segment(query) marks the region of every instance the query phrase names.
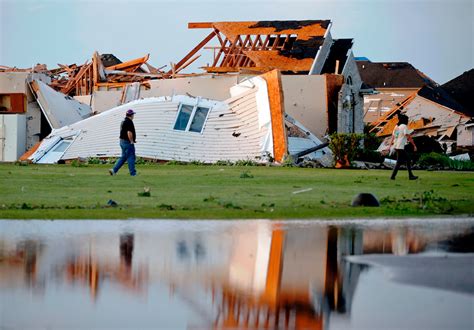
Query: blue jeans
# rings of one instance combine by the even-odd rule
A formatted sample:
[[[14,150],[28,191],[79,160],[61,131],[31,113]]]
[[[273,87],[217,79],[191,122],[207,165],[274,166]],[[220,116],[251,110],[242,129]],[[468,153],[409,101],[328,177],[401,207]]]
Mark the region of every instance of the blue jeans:
[[[120,146],[122,151],[122,155],[121,156],[117,161],[113,169],[114,173],[117,173],[124,163],[127,161],[130,174],[130,175],[134,176],[136,175],[135,164],[135,158],[136,160],[135,151],[135,146],[128,141],[120,139]]]

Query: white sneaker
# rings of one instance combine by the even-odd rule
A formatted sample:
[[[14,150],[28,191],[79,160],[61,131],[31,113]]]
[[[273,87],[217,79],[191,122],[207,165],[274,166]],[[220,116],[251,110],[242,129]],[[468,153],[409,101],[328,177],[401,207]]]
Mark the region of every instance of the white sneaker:
[[[109,169],[109,174],[112,176],[116,175],[116,174],[113,169]]]

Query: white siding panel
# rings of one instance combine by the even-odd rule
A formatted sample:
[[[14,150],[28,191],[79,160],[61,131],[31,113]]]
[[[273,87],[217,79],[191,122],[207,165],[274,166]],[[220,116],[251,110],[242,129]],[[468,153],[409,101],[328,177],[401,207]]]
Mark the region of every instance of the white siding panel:
[[[69,130],[81,130],[80,134],[64,155],[62,159],[73,159],[79,157],[118,157],[121,153],[119,145],[119,127],[127,108],[133,108],[137,113],[134,119],[137,135],[136,154],[140,157],[168,160],[214,162],[220,160],[231,160],[254,159],[261,156],[261,147],[267,132],[267,128],[258,128],[258,113],[255,90],[251,92],[245,93],[239,98],[232,98],[230,103],[221,102],[210,110],[202,133],[178,131],[173,129],[180,104],[170,100],[146,99],[112,109],[96,116],[72,125]],[[65,134],[66,130],[58,133]]]

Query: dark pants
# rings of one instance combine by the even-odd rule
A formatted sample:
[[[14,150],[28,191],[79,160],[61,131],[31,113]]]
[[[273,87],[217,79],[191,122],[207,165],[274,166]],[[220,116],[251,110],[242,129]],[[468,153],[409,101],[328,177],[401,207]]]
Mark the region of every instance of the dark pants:
[[[134,176],[136,175],[135,164],[135,146],[128,141],[120,139],[120,145],[122,152],[121,158],[118,159],[113,169],[114,172],[117,173],[124,163],[127,161],[130,174],[130,175]]]
[[[397,162],[391,176],[392,179],[396,179],[395,178],[399,169],[402,164],[406,163],[407,168],[409,176],[410,177],[414,177],[411,167],[411,160],[406,150],[402,149],[396,149],[397,158]]]

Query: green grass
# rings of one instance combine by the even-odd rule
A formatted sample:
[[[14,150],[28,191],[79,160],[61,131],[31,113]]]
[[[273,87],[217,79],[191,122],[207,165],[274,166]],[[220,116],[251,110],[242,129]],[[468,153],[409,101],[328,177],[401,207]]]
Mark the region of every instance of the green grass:
[[[428,216],[442,214],[456,215],[463,214],[474,215],[474,173],[416,171],[421,179],[409,182],[406,171],[401,171],[396,181],[389,180],[390,172],[381,170],[348,170],[272,167],[178,165],[138,165],[138,177],[130,177],[125,167],[114,178],[108,174],[109,165],[89,165],[77,167],[66,165],[36,165],[20,166],[12,164],[0,164],[0,219],[107,219],[152,218],[205,219],[253,218],[287,219],[292,218],[339,218]],[[350,206],[352,198],[359,192],[372,192],[382,201],[382,206],[375,208]],[[109,200],[116,201],[117,207],[107,205]]]

